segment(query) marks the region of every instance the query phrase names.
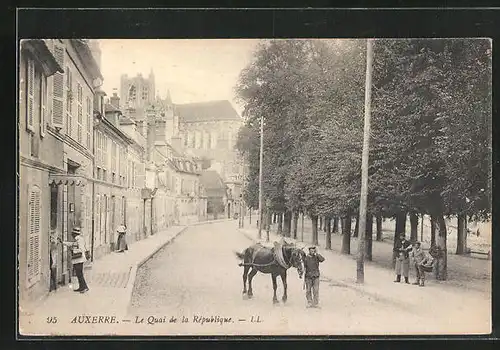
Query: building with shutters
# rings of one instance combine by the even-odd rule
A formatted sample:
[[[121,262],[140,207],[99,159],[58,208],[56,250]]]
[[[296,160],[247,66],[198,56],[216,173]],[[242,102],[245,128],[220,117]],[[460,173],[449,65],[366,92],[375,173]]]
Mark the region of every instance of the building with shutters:
[[[19,213],[19,285],[21,301],[32,301],[44,296],[49,292],[49,235],[71,241],[70,231],[75,226],[81,226],[86,245],[91,246],[92,224],[92,191],[93,151],[94,91],[103,79],[86,41],[74,39],[51,39],[47,40],[24,40],[21,44],[19,78],[19,140],[20,144]],[[68,250],[60,244],[57,256],[57,282],[66,284],[70,279],[72,271]]]
[[[129,237],[136,237],[137,233],[133,230],[140,230],[140,226],[128,224],[127,214],[135,215],[134,211],[129,210],[128,203],[132,196],[129,189],[129,182],[128,166],[129,160],[128,149],[136,142],[121,130],[119,125],[120,111],[109,104],[105,104],[105,116],[98,116],[94,125],[95,155],[95,163],[93,189],[94,203],[94,223],[92,247],[94,260],[110,252],[115,250],[117,237],[116,229],[120,225],[130,226]],[[139,151],[139,157],[134,163],[134,169],[141,168],[136,164],[142,164],[143,152]],[[134,171],[134,176],[145,176],[139,171]],[[135,192],[136,197],[140,196],[139,190]],[[140,182],[134,179],[133,183]]]

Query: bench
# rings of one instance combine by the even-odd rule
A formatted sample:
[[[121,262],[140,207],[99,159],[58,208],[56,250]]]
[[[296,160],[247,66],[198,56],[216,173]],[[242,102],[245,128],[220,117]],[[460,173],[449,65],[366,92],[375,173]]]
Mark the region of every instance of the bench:
[[[487,251],[489,252],[479,251],[474,251],[469,248],[467,251],[468,256],[469,255],[474,254],[486,256],[488,260],[491,260],[491,250]]]

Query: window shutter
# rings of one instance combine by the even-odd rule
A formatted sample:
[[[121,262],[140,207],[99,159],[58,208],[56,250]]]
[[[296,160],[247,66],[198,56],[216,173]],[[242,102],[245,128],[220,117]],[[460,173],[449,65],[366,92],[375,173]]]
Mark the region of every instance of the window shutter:
[[[28,59],[27,64],[27,99],[26,114],[27,112],[26,119],[26,126],[28,130],[34,132],[34,95],[35,73],[35,67],[33,59]]]
[[[27,271],[28,287],[40,280],[41,251],[41,194],[40,189],[36,186],[32,186],[29,191],[28,236],[28,253],[27,255],[28,263]]]
[[[63,104],[64,96],[64,74],[62,73],[56,72],[53,77],[53,89],[52,96],[53,100],[52,115],[52,125],[57,128],[64,128],[64,108]],[[61,67],[64,67],[65,55],[65,50],[64,46],[59,43],[54,42],[54,56],[56,60]]]
[[[41,103],[40,122],[40,136],[43,137],[45,136],[46,128],[46,114],[47,84],[47,79],[42,73],[41,78],[41,85],[40,92],[41,94],[40,99]]]

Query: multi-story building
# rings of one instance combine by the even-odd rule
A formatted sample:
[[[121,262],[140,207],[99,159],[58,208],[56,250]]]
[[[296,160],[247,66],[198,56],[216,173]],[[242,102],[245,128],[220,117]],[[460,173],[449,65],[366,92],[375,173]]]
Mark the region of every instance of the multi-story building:
[[[243,121],[228,100],[183,104],[175,104],[175,111],[179,119],[179,134],[186,152],[200,159],[204,165],[204,167],[219,173],[228,189],[224,205],[226,216],[231,217],[238,211],[242,180],[242,161],[235,147],[238,133]]]
[[[69,233],[74,226],[81,226],[84,238],[89,246],[91,242],[92,210],[92,186],[87,186],[92,179],[93,152],[94,90],[102,81],[101,74],[86,41],[75,39],[65,40],[52,39],[48,40],[24,40],[21,45],[19,78],[20,184],[19,218],[20,300],[32,300],[46,295],[49,290],[49,251],[50,235],[66,240],[71,240]],[[57,279],[59,283],[68,282],[72,271],[68,250],[60,245],[57,263]]]

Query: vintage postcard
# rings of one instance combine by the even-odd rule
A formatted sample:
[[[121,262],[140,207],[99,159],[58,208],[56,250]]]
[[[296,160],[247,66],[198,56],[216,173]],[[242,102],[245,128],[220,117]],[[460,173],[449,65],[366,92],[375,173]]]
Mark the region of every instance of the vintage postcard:
[[[124,335],[176,336],[181,335],[426,335],[487,334],[491,332],[491,199],[492,41],[488,39],[126,39],[24,39],[19,42],[19,129],[18,318],[20,335],[59,335],[63,336]]]

